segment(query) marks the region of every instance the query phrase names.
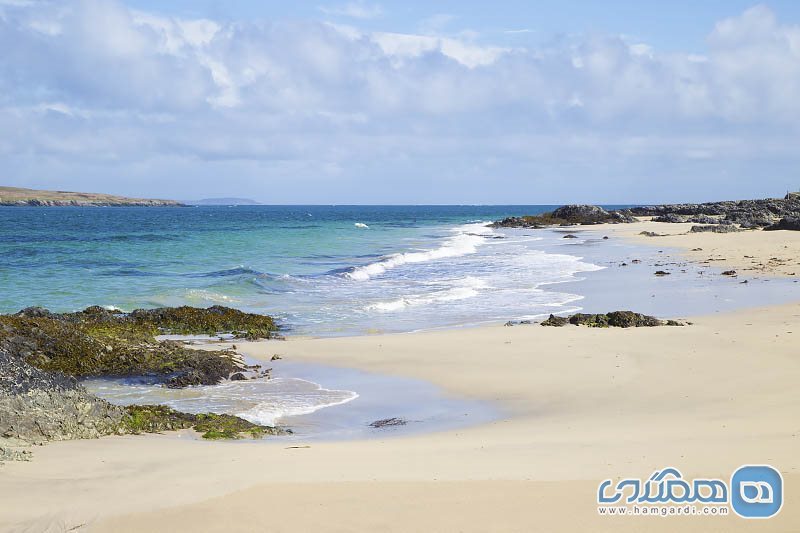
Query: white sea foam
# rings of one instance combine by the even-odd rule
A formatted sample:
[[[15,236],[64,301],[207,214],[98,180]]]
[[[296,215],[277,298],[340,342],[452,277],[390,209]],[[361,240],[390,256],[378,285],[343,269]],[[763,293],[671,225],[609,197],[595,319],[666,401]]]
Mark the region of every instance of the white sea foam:
[[[449,302],[468,299],[478,296],[480,290],[488,288],[489,284],[485,280],[475,277],[469,276],[453,282],[458,285],[448,289],[433,291],[426,294],[421,294],[370,304],[364,308],[368,311],[374,311],[389,312],[401,310],[410,307],[445,302]]]
[[[350,278],[357,281],[366,281],[373,277],[382,275],[388,270],[404,265],[414,263],[419,263],[463,256],[476,253],[479,246],[485,242],[485,237],[489,236],[494,232],[481,223],[463,225],[453,229],[454,235],[446,239],[444,243],[438,248],[427,250],[394,254],[373,263],[359,267],[346,274]]]
[[[287,417],[309,414],[324,408],[345,404],[359,397],[355,391],[327,389],[316,383],[298,378],[274,378],[271,382],[281,384],[291,383],[291,387],[280,387],[280,391],[276,394],[269,394],[265,400],[246,410],[236,413],[240,417],[257,424],[272,426],[277,424],[280,419]]]
[[[203,302],[203,301],[215,303],[228,303],[228,304],[237,302],[237,299],[227,295],[218,292],[202,289],[187,289],[185,296],[186,300],[190,302]]]
[[[369,226],[366,224],[358,222],[354,223],[354,225],[356,228],[369,229]]]
[[[133,383],[110,379],[88,379],[84,384],[91,392],[113,403],[124,405],[133,404],[163,404],[184,412],[197,413],[207,412],[236,414],[252,422],[265,425],[275,425],[280,418],[312,413],[321,409],[346,403],[358,398],[355,391],[327,389],[314,382],[298,378],[275,378],[244,381],[233,381],[211,386],[188,387],[183,389],[170,389],[157,384]]]

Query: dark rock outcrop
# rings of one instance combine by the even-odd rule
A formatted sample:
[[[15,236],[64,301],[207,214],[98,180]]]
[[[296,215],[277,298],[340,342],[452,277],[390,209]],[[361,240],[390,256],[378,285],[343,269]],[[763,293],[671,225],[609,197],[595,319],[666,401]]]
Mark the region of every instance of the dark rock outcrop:
[[[549,318],[541,323],[542,326],[551,326],[560,327],[570,324],[580,326],[597,327],[601,328],[614,327],[626,328],[635,327],[678,326],[683,324],[673,320],[663,321],[654,317],[630,311],[616,311],[603,314],[591,314],[579,313],[566,317],[559,317],[551,314]]]
[[[715,225],[696,225],[691,227],[690,232],[693,233],[711,232],[716,233],[729,233],[736,232],[741,230],[735,226],[731,224],[719,224]]]
[[[548,319],[544,320],[541,324],[543,326],[549,326],[560,327],[566,325],[570,320],[566,317],[558,316],[551,314]]]
[[[604,223],[628,223],[636,221],[628,211],[608,211],[601,207],[592,205],[566,205],[547,213],[516,217],[511,217],[492,223],[491,227],[541,228],[549,226],[592,225]]]
[[[782,230],[787,230],[800,231],[800,217],[792,217],[786,216],[777,222],[763,229],[771,231]]]
[[[664,222],[691,222],[704,225],[719,224],[737,224],[744,228],[763,228],[771,225],[783,217],[800,217],[800,195],[791,192],[784,198],[713,202],[698,204],[669,204],[665,205],[636,207],[629,209],[634,216],[653,216],[655,221]]]

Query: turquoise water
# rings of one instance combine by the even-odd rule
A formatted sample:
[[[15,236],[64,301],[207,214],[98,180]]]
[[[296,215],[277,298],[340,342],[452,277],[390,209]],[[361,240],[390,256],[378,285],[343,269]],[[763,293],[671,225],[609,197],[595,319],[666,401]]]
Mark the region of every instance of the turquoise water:
[[[57,311],[73,311],[97,304],[127,311],[141,307],[219,304],[276,316],[289,334],[340,335],[405,331],[539,318],[552,313],[633,308],[661,316],[682,316],[771,303],[798,293],[793,280],[755,280],[750,284],[714,274],[714,269],[693,265],[675,266],[676,277],[656,278],[651,274],[669,262],[683,262],[675,253],[669,261],[663,252],[571,228],[580,238],[563,240],[563,230],[491,230],[485,223],[507,216],[547,211],[551,206],[217,206],[186,208],[0,208],[0,312],[12,312],[35,304]],[[621,270],[618,263],[628,260],[630,266]]]
[[[544,304],[570,301],[570,297],[537,296],[536,289],[541,283],[560,280],[586,268],[575,259],[551,257],[536,252],[542,270],[530,276],[518,269],[535,263],[512,265],[523,248],[500,247],[495,233],[483,227],[485,222],[511,215],[542,212],[549,206],[225,206],[219,207],[164,208],[0,208],[0,312],[11,312],[35,304],[59,311],[70,311],[96,304],[124,309],[181,304],[204,306],[219,304],[276,315],[290,331],[307,334],[344,334],[371,331],[405,331],[423,327],[455,325],[494,318],[483,313],[503,303],[511,290],[528,291],[533,298],[511,310],[517,316],[542,312]],[[492,270],[507,268],[517,279],[492,282]]]

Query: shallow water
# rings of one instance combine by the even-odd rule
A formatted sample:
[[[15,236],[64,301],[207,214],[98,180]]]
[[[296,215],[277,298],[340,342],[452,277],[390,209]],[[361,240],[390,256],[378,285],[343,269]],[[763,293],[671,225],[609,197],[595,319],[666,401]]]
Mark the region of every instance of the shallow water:
[[[122,380],[100,379],[85,380],[84,384],[89,390],[113,403],[122,405],[160,403],[185,412],[195,413],[208,412],[235,414],[255,423],[290,427],[294,433],[288,440],[374,438],[453,429],[488,422],[498,416],[498,409],[483,402],[447,395],[432,384],[419,380],[382,375],[356,370],[280,360],[273,362],[273,379],[231,382],[209,387],[191,387],[179,390],[169,389],[145,380],[129,379]],[[405,425],[377,428],[369,427],[372,422],[389,418],[399,418],[407,421]]]

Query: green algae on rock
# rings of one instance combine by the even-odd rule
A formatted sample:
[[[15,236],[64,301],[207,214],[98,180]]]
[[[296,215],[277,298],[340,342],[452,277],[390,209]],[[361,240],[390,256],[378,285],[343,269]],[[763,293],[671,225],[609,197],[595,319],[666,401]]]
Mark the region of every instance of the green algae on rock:
[[[202,434],[202,438],[215,440],[220,439],[240,439],[244,433],[254,438],[260,438],[266,435],[281,435],[290,432],[282,428],[262,426],[232,415],[207,413],[203,414],[192,414],[176,411],[166,406],[158,405],[132,405],[126,407],[126,415],[122,418],[121,425],[125,432],[134,434],[145,433],[156,433],[191,428]]]
[[[635,327],[678,326],[683,326],[683,324],[674,320],[663,321],[654,317],[630,311],[616,311],[603,314],[593,314],[577,313],[568,317],[562,317],[551,314],[549,318],[540,323],[543,326],[550,326],[561,327],[567,324],[578,325],[601,328],[616,327],[626,328]]]
[[[277,328],[271,317],[246,313],[219,305],[206,309],[187,307],[138,310],[128,314],[95,306],[76,313],[55,314],[41,308],[28,308],[13,315],[0,315],[0,346],[39,369],[59,372],[76,377],[103,376],[159,375],[166,378],[168,387],[216,384],[242,368],[236,353],[229,350],[204,351],[192,349],[179,342],[156,340],[156,335],[167,333],[186,334],[232,333],[254,339],[270,337]]]

